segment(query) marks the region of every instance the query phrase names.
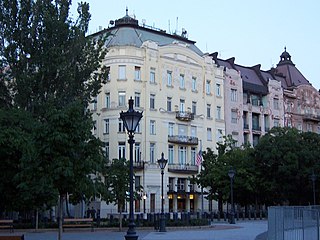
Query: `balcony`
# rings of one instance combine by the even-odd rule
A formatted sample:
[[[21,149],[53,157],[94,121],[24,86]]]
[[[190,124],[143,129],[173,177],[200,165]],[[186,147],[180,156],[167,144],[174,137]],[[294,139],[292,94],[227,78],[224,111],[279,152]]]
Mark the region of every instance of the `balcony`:
[[[169,134],[168,138],[168,142],[181,144],[190,145],[198,145],[198,138],[196,137],[188,136],[172,135],[170,136]]]
[[[304,120],[309,121],[320,122],[320,115],[310,114],[304,114],[303,117]]]
[[[139,161],[137,162],[133,162],[133,168],[136,170],[143,170],[144,168],[144,162],[143,161]]]
[[[178,111],[176,113],[176,119],[183,121],[189,121],[194,120],[194,114],[190,112]]]
[[[198,173],[198,167],[197,165],[181,164],[169,164],[168,167],[168,172],[179,173],[194,174]]]

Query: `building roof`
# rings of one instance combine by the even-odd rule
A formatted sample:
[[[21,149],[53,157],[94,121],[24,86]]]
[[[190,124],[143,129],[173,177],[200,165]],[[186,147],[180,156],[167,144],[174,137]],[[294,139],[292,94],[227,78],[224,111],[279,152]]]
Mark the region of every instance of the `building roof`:
[[[139,25],[137,20],[129,16],[126,9],[126,15],[122,18],[115,21],[110,21],[115,25],[107,29],[105,29],[92,35],[93,36],[97,36],[104,33],[109,33],[109,36],[107,37],[106,44],[108,47],[113,46],[130,46],[141,47],[144,41],[151,41],[156,42],[159,46],[163,46],[172,44],[177,42],[185,44],[191,50],[202,57],[203,55],[202,51],[194,44],[197,42],[189,40],[186,36],[186,31],[182,31],[182,35],[171,34],[167,34],[165,30],[157,29],[153,27],[148,26],[144,24],[141,26]]]
[[[282,87],[286,89],[292,88],[301,85],[311,85],[309,82],[303,75],[295,66],[291,59],[291,55],[287,52],[285,48],[283,53],[280,56],[280,60],[275,70],[275,74],[283,77],[282,80]]]
[[[267,79],[265,79],[261,72],[260,68],[261,66],[260,64],[250,67],[243,66],[241,65],[235,64],[235,59],[234,57],[224,60],[217,57],[218,53],[214,53],[209,55],[213,57],[214,61],[215,59],[216,64],[220,66],[224,66],[225,68],[234,69],[240,72],[243,83],[243,90],[246,91],[257,94],[267,94],[268,92],[267,83]]]

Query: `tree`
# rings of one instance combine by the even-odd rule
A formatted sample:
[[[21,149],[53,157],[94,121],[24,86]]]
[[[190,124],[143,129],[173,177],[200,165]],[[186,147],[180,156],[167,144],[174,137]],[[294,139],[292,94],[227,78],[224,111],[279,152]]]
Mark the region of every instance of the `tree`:
[[[126,159],[122,158],[124,159],[113,159],[113,160],[108,168],[106,172],[105,179],[106,186],[108,190],[108,194],[107,198],[109,203],[114,203],[118,205],[118,208],[120,212],[120,216],[119,221],[120,222],[119,229],[121,232],[122,228],[122,210],[126,201],[128,197],[127,193],[129,192],[129,185],[130,181],[129,172],[129,163]]]
[[[228,171],[232,168],[236,170],[234,185],[235,201],[240,204],[245,206],[254,202],[254,189],[255,177],[253,165],[253,161],[251,156],[253,149],[248,146],[239,147],[235,147],[235,142],[232,138],[232,136],[226,136],[223,142],[219,143],[217,148],[218,154],[217,156],[210,148],[203,155],[204,160],[203,165],[203,169],[198,176],[198,181],[201,186],[209,188],[209,193],[208,195],[209,199],[213,199],[218,201],[218,208],[221,213],[223,204],[223,203],[229,199],[230,193],[230,180],[228,176]]]
[[[296,205],[309,204],[312,196],[312,188],[310,178],[312,171],[319,172],[319,162],[318,158],[319,154],[319,148],[320,138],[318,134],[300,132],[296,129],[290,128],[273,128],[270,132],[262,137],[255,149],[255,154],[256,164],[259,176],[259,181],[264,192],[264,198],[267,204],[285,204]]]
[[[103,38],[93,38],[84,36],[87,32],[90,16],[88,3],[79,3],[78,8],[78,17],[74,22],[69,16],[70,0],[31,0],[27,1],[19,0],[14,1],[6,0],[0,2],[0,29],[1,33],[0,60],[2,71],[1,79],[7,79],[5,87],[10,87],[14,106],[31,113],[41,130],[37,132],[35,139],[38,153],[27,171],[20,171],[21,179],[27,179],[29,172],[36,172],[40,169],[46,173],[48,183],[52,184],[53,190],[60,194],[60,204],[67,193],[72,194],[75,200],[88,199],[93,193],[92,189],[102,189],[93,185],[99,185],[99,172],[103,167],[104,163],[102,159],[101,142],[92,136],[91,130],[93,126],[90,114],[85,111],[93,97],[97,95],[103,81],[106,77],[106,68],[101,63],[105,55]],[[25,185],[25,189],[40,189],[42,182],[29,181],[30,186]],[[59,240],[62,231],[60,216]]]

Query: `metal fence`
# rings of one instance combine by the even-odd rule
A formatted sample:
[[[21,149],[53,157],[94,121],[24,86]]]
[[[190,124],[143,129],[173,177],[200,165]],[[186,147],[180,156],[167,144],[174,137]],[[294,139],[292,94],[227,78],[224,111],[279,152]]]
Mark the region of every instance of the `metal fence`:
[[[268,240],[320,240],[319,235],[319,228],[320,206],[308,206],[304,207],[268,207]]]

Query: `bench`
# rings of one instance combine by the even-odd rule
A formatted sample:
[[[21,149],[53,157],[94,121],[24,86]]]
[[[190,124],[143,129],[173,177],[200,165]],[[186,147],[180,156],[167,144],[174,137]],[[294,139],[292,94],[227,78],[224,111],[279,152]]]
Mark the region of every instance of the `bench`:
[[[90,227],[92,232],[94,231],[93,224],[93,218],[65,218],[63,221],[62,228],[63,226],[63,232],[65,228],[73,228],[86,227]]]
[[[14,230],[13,224],[13,220],[6,219],[2,219],[1,221],[0,219],[0,229],[10,229],[11,232],[15,231]]]
[[[0,240],[24,240],[24,235],[20,235],[22,236],[14,235],[16,236],[0,236]]]

